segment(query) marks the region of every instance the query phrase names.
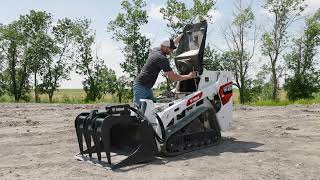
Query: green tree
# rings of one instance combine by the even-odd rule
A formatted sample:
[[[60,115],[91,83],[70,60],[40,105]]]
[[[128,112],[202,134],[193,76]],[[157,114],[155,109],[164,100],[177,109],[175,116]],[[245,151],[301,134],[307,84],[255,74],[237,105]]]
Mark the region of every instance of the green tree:
[[[201,21],[206,19],[211,21],[212,17],[209,13],[213,8],[215,4],[215,0],[193,0],[193,7],[189,8],[187,8],[187,4],[183,1],[175,0],[167,0],[165,6],[166,7],[161,8],[160,11],[163,15],[163,19],[167,21],[167,27],[170,29],[172,38],[173,37],[182,32],[183,28],[188,24],[194,23],[197,21]]]
[[[30,75],[28,71],[28,62],[26,59],[26,53],[27,49],[26,40],[22,28],[22,23],[20,19],[6,25],[2,25],[0,28],[0,47],[4,55],[3,58],[6,64],[4,72],[8,79],[6,88],[9,94],[13,96],[16,102],[20,101],[22,99],[27,101],[31,100],[28,95],[30,88],[28,79]]]
[[[5,59],[2,51],[0,48],[0,98],[3,94],[4,95],[5,92],[6,82],[4,75],[4,63]],[[0,23],[0,27],[2,26]]]
[[[122,63],[120,65],[124,72],[128,73],[130,78],[132,78],[131,83],[132,85],[134,79],[138,74],[141,70],[145,62],[148,57],[150,44],[150,40],[140,33],[140,28],[148,22],[147,18],[148,18],[146,10],[144,9],[146,5],[145,1],[141,0],[132,0],[131,2],[128,0],[124,0],[121,4],[123,12],[120,12],[114,20],[109,22],[108,27],[108,31],[113,33],[112,39],[122,42],[125,45],[122,51],[124,53],[125,61]]]
[[[240,103],[242,104],[246,102],[250,99],[250,94],[249,89],[252,89],[245,85],[250,85],[247,83],[248,79],[248,73],[249,65],[254,53],[256,42],[256,29],[254,25],[254,21],[255,17],[251,9],[250,5],[244,5],[243,0],[237,0],[239,1],[235,4],[236,10],[234,13],[234,18],[232,24],[223,33],[230,52],[233,52],[229,55],[232,55],[234,60],[232,65],[235,76],[236,85],[239,89],[240,97]]]
[[[317,48],[320,44],[320,8],[314,15],[306,20],[306,28],[301,38],[295,40],[295,45],[292,50],[292,52],[286,55],[285,58],[288,69],[292,71],[293,75],[286,80],[285,88],[287,91],[288,98],[293,101],[298,99],[307,98],[312,98],[314,92],[318,92],[320,89],[320,70],[316,70],[316,64],[320,62],[314,57],[317,53]]]
[[[75,55],[75,43],[76,31],[78,24],[70,19],[66,18],[57,21],[57,25],[52,28],[53,39],[48,39],[47,43],[49,51],[46,58],[44,59],[46,66],[43,67],[41,71],[41,76],[42,82],[39,86],[39,91],[43,94],[47,94],[51,103],[55,91],[57,91],[60,86],[60,82],[65,79],[69,78],[70,71],[72,70],[71,66],[71,62]]]
[[[117,76],[114,70],[109,69],[105,69],[108,70],[104,72],[106,82],[105,87],[105,94],[108,93],[114,95],[115,95],[118,97],[118,101],[119,103],[123,102],[123,99],[132,99],[132,93],[130,93],[130,89],[126,88],[130,85],[130,79],[125,76],[123,76],[117,77]]]
[[[51,38],[49,34],[52,22],[52,15],[44,11],[36,11],[32,10],[28,13],[30,14],[22,15],[20,18],[23,34],[26,40],[26,47],[27,45],[26,54],[26,58],[28,62],[28,68],[33,74],[34,91],[35,95],[35,101],[38,102],[40,101],[39,94],[39,89],[38,84],[39,74],[41,70],[45,64],[45,58],[47,58],[51,50]]]
[[[130,94],[130,89],[127,88],[130,83],[130,79],[128,79],[128,78],[124,76],[120,76],[120,77],[116,79],[114,86],[116,95],[117,95],[119,103],[121,103],[125,97],[125,99],[133,100],[132,99],[133,97],[131,93]]]
[[[222,58],[222,54],[218,52],[217,51],[217,50],[211,48],[209,44],[208,44],[205,49],[204,53],[203,62],[204,68],[208,69],[206,70],[217,71],[226,70],[226,67],[224,67],[225,62]]]
[[[87,19],[78,21],[78,25],[75,32],[76,34],[76,45],[78,53],[77,53],[79,57],[76,58],[75,67],[76,65],[76,72],[81,75],[86,79],[82,82],[86,96],[85,101],[95,101],[101,99],[108,91],[108,87],[109,69],[104,65],[104,61],[97,57],[92,57],[92,46],[94,42],[95,36],[90,27],[91,22]]]
[[[264,7],[267,10],[273,15],[274,20],[272,28],[269,32],[265,32],[262,37],[263,45],[263,49],[262,47],[263,54],[269,58],[269,64],[271,71],[272,80],[273,88],[272,99],[276,100],[278,96],[278,85],[279,87],[278,79],[280,75],[281,67],[278,63],[280,55],[281,55],[286,45],[288,34],[287,32],[290,25],[300,17],[301,13],[305,9],[306,5],[303,4],[304,0],[266,0]]]

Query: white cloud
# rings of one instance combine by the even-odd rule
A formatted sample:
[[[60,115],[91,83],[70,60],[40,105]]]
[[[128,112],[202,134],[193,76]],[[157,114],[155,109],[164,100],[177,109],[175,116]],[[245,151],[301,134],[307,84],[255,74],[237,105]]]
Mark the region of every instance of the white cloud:
[[[124,74],[120,66],[120,63],[123,62],[123,56],[121,50],[121,45],[118,43],[110,39],[106,40],[98,40],[97,43],[97,47],[96,47],[98,54],[99,58],[103,59],[106,65],[110,68],[114,70],[118,76],[119,76]]]
[[[151,4],[150,9],[148,12],[149,17],[155,20],[158,20],[163,21],[163,15],[160,11],[161,8],[165,6],[163,5],[159,5]]]
[[[265,17],[271,17],[274,15],[266,9],[265,8],[261,8],[260,12],[259,13],[260,16]]]
[[[157,36],[153,33],[149,32],[142,32],[143,35],[147,37],[146,38],[150,39],[151,40],[155,38]]]
[[[305,0],[305,3],[311,6],[317,6],[319,9],[320,5],[320,1],[318,0]]]
[[[222,15],[221,14],[218,10],[211,10],[208,12],[208,16],[209,14],[212,18],[212,20],[210,21],[215,22],[220,19]]]
[[[316,12],[320,7],[320,0],[305,0],[305,4],[306,4],[308,5],[304,13],[307,14],[312,14]]]

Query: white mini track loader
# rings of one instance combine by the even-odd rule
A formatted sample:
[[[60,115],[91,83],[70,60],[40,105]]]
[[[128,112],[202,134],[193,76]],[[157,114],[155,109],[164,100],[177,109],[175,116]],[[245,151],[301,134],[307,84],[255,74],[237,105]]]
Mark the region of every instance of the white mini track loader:
[[[193,70],[198,71],[200,75],[195,79],[178,82],[175,90],[166,99],[162,99],[162,103],[155,103],[151,100],[145,99],[141,100],[142,105],[138,108],[132,107],[128,104],[113,106],[106,106],[104,110],[94,110],[80,114],[76,117],[75,126],[79,144],[80,153],[77,157],[82,160],[87,159],[106,165],[114,169],[129,165],[153,160],[158,155],[173,156],[198,149],[208,147],[217,143],[221,138],[221,131],[227,129],[231,126],[232,118],[232,81],[233,77],[231,72],[213,71],[209,71],[203,68],[203,58],[207,28],[207,23],[204,21],[199,23],[187,25],[184,29],[182,38],[176,52],[175,62],[177,69],[180,74],[187,74]],[[110,160],[117,155],[122,156],[126,157],[115,163]],[[102,151],[107,155],[102,157]],[[83,147],[86,143],[86,149]]]

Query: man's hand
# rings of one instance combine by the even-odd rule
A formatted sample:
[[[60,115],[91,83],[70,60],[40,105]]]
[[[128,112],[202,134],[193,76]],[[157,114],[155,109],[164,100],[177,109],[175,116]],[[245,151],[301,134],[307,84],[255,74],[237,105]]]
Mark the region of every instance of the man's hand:
[[[175,81],[182,81],[190,79],[192,79],[196,78],[198,73],[197,71],[193,71],[191,72],[187,75],[181,75],[177,74],[172,71],[167,71],[169,72],[164,72],[164,73],[170,80]]]
[[[193,79],[196,78],[198,73],[196,72],[198,71],[193,71],[188,74],[188,76],[191,78],[189,79]]]

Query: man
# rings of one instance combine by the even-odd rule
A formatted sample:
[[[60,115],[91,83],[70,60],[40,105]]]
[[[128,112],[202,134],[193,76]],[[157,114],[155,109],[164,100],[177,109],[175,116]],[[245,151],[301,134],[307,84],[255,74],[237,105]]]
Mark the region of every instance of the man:
[[[162,70],[169,79],[173,81],[181,81],[196,78],[196,72],[191,72],[187,75],[180,75],[173,72],[170,66],[169,60],[166,56],[170,55],[176,47],[175,44],[179,44],[178,43],[183,35],[179,35],[174,41],[172,39],[162,42],[160,47],[155,48],[150,52],[147,60],[141,71],[135,80],[133,89],[134,97],[134,105],[139,106],[141,105],[140,99],[148,99],[155,100],[153,93],[152,88],[156,81],[159,73]]]

